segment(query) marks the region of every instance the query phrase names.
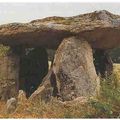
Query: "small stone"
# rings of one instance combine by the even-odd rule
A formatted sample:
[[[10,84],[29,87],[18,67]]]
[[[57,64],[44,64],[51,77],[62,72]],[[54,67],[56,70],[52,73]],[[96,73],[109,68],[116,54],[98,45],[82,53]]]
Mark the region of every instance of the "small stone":
[[[18,102],[21,103],[25,102],[27,100],[25,92],[23,90],[19,90],[18,98]]]
[[[16,98],[11,98],[9,99],[8,99],[6,104],[7,108],[6,110],[8,114],[10,114],[14,112],[17,106],[17,102]]]

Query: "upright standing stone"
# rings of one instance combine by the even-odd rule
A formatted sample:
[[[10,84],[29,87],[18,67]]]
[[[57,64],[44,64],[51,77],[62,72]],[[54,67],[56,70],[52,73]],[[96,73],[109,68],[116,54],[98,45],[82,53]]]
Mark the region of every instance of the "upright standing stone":
[[[78,97],[85,97],[96,96],[99,90],[99,79],[96,74],[95,68],[93,62],[93,57],[92,50],[89,44],[81,38],[82,39],[78,39],[75,37],[71,37],[63,40],[63,41],[57,50],[54,61],[53,66],[53,72],[54,72],[56,76],[56,80],[58,81],[59,85],[58,84],[58,89],[63,100],[72,100]]]
[[[6,100],[12,97],[15,97],[16,96],[18,91],[17,90],[17,85],[18,87],[17,83],[19,78],[19,57],[10,50],[9,50],[2,56],[0,56],[0,99],[2,100]],[[2,49],[1,47],[0,49]]]

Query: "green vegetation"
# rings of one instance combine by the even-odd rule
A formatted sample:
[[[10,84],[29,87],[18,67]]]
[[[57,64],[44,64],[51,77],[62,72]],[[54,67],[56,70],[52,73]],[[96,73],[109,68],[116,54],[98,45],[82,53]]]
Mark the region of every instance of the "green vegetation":
[[[6,55],[7,55],[10,50],[10,47],[2,45],[1,43],[0,46],[0,57],[2,57]]]
[[[119,118],[120,116],[120,66],[119,64],[115,64],[114,67],[114,73],[112,75],[105,79],[101,79],[101,92],[99,97],[95,100],[91,100],[89,104],[91,107],[95,109],[95,112],[91,114],[89,114],[89,117],[96,118]]]
[[[87,103],[83,103],[75,102],[71,103],[63,104],[57,101],[55,98],[50,101],[51,102],[46,103],[43,101],[26,101],[19,103],[19,104],[16,110],[13,114],[7,114],[3,111],[4,109],[3,104],[2,102],[2,107],[0,107],[0,117],[3,118],[44,118],[120,118],[120,66],[119,64],[115,64],[114,67],[114,73],[109,77],[105,79],[101,79],[101,90],[100,94],[97,98],[93,98],[88,101]]]

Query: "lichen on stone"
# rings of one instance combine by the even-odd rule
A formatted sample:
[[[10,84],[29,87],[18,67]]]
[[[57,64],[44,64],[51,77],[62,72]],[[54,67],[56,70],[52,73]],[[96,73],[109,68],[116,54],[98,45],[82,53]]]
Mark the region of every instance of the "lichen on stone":
[[[10,47],[9,46],[5,46],[1,44],[0,45],[0,57],[4,57],[5,56],[9,53],[10,49]]]

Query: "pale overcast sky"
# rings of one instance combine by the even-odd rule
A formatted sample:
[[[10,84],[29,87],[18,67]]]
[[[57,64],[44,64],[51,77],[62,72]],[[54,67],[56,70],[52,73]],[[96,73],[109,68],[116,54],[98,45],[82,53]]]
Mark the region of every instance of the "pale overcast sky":
[[[0,24],[15,22],[28,22],[32,20],[46,17],[51,16],[72,16],[77,15],[83,13],[91,12],[97,10],[107,10],[116,14],[120,14],[120,3],[0,3]]]

